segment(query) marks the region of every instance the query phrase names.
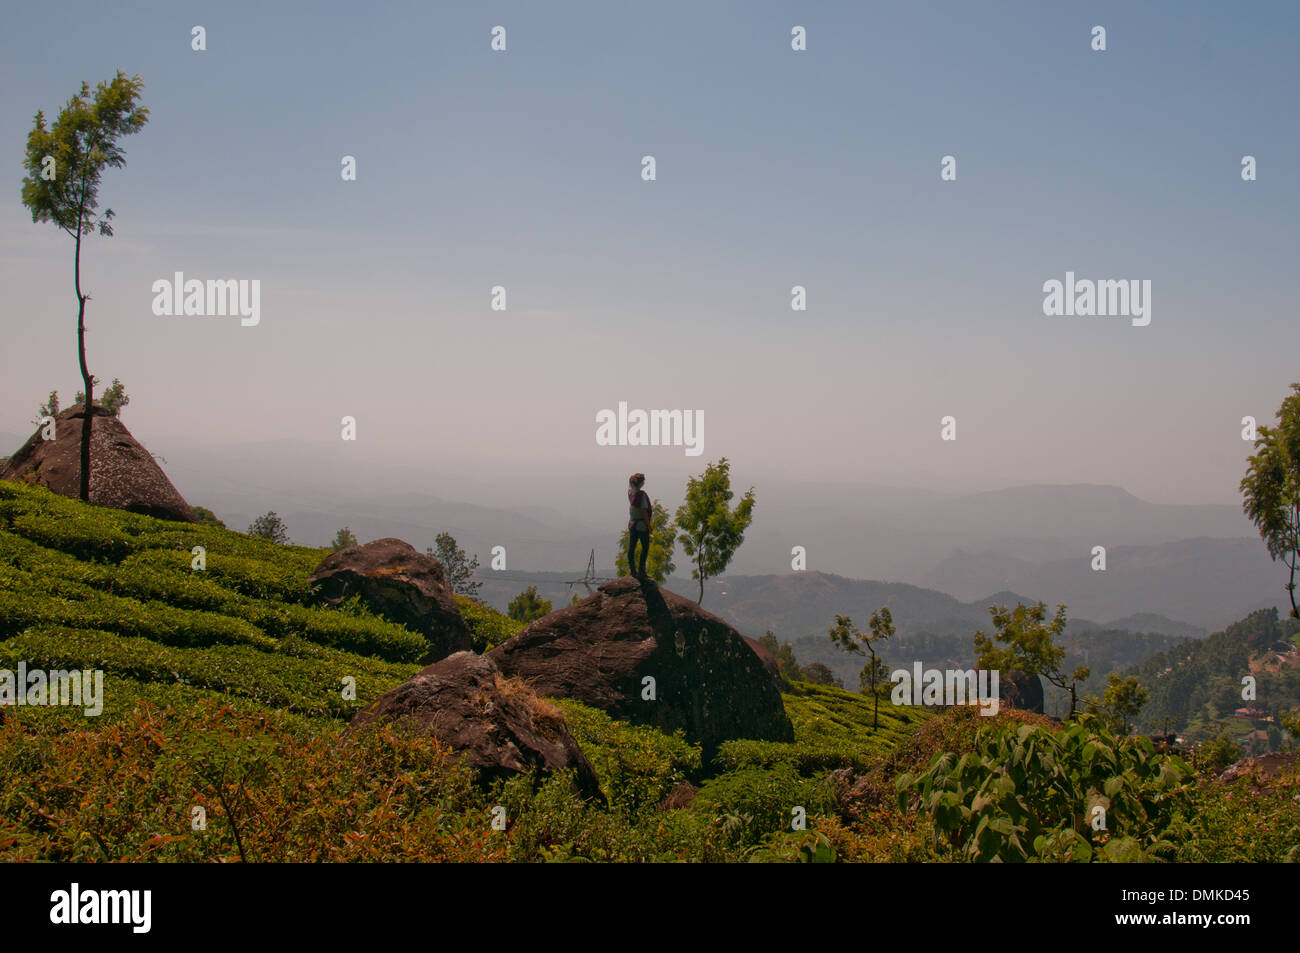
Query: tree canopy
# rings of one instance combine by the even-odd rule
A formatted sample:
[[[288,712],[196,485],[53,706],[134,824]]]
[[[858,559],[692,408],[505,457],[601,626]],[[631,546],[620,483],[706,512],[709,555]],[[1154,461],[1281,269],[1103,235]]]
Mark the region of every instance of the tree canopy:
[[[1291,572],[1286,588],[1290,599],[1292,617],[1300,618],[1296,600],[1296,573],[1300,565],[1300,383],[1292,383],[1292,395],[1284,399],[1277,413],[1276,426],[1260,426],[1255,444],[1256,453],[1249,458],[1247,472],[1240,485],[1245,513],[1258,528],[1272,558],[1283,562]]]
[[[702,604],[705,581],[722,573],[743,541],[745,531],[752,521],[755,502],[754,489],[750,488],[733,510],[730,503],[735,495],[730,486],[730,463],[724,456],[717,464],[709,463],[703,475],[689,478],[684,502],[676,513],[676,525],[681,530],[680,539],[684,551],[693,562],[692,578],[699,580],[699,597],[696,602]]]

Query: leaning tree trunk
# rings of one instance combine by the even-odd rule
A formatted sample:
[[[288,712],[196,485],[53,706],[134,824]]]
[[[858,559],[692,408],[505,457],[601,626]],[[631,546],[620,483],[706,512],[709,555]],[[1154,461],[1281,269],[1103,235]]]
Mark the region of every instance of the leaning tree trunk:
[[[74,269],[76,292],[79,304],[78,325],[78,339],[79,361],[84,390],[83,419],[80,446],[79,499],[89,503],[90,487],[91,449],[91,438],[93,414],[93,379],[87,367],[85,351],[85,332],[84,319],[86,298],[80,289],[79,264],[81,241],[81,216],[79,215],[76,239],[76,253]]]

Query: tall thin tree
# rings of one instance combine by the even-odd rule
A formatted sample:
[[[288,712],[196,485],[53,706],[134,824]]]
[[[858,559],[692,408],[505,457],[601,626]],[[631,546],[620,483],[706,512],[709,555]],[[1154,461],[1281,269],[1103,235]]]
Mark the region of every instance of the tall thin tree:
[[[75,239],[74,284],[78,305],[77,334],[79,364],[85,396],[80,448],[79,498],[88,502],[91,466],[90,453],[93,410],[93,377],[88,370],[85,347],[85,312],[90,296],[82,291],[80,268],[83,236],[97,231],[101,236],[112,236],[113,209],[98,210],[98,190],[104,169],[124,167],[126,160],[118,139],[139,131],[148,120],[148,109],[136,103],[144,85],[140,76],[129,77],[119,70],[113,80],[99,83],[93,91],[83,82],[80,91],[65,104],[52,124],[47,126],[43,111],[38,111],[27,141],[22,196],[23,204],[31,211],[33,222],[52,222]]]

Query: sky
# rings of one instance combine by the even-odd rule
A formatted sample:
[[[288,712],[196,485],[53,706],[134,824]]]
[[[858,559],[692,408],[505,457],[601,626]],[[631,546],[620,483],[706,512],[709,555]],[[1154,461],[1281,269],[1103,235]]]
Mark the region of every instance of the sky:
[[[143,76],[150,122],[126,141],[127,166],[104,173],[100,199],[117,213],[115,237],[87,239],[82,258],[90,368],[104,383],[120,377],[132,397],[123,422],[156,454],[191,443],[228,448],[225,479],[258,481],[240,468],[240,445],[297,442],[407,474],[422,487],[608,474],[616,498],[631,470],[674,481],[726,455],[741,485],[777,479],[977,491],[1027,483],[1114,483],[1157,503],[1234,503],[1250,444],[1240,438],[1244,415],[1268,423],[1300,371],[1296,365],[1297,121],[1299,7],[1290,3],[499,3],[309,3],[12,4],[0,40],[0,432],[25,435],[45,394],[78,390],[71,239],[21,206],[24,142],[38,108],[50,116],[80,87],[122,71]],[[1044,283],[1070,271],[1080,278],[1151,281],[1151,319],[1044,315]],[[259,281],[260,323],[245,328],[236,316],[155,315],[153,283],[173,277]],[[598,446],[596,414],[619,406],[703,412],[703,448]],[[806,288],[807,310],[791,310],[793,286]],[[1244,155],[1256,157],[1257,180],[1242,181]],[[956,180],[940,179],[942,157],[956,158]],[[506,311],[491,310],[493,286],[506,288]],[[341,440],[343,416],[356,418],[356,441]],[[791,50],[794,26],[806,28],[807,50]],[[957,439],[941,440],[941,418],[952,415]],[[506,51],[490,49],[496,25],[506,28]],[[191,49],[193,26],[205,28],[206,50]],[[1106,50],[1091,49],[1096,25],[1106,27]],[[340,175],[346,155],[356,157],[355,182]],[[655,180],[643,180],[643,156],[655,157]]]

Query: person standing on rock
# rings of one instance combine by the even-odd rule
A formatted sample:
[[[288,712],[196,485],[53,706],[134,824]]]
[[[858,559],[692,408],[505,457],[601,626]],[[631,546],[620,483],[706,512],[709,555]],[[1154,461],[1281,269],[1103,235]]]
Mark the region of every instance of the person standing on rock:
[[[628,495],[629,505],[629,543],[627,556],[629,571],[640,578],[646,578],[646,563],[648,555],[650,533],[652,524],[652,505],[648,496],[642,488],[646,478],[643,473],[634,473],[629,479]],[[639,569],[635,556],[638,541],[641,546]]]

